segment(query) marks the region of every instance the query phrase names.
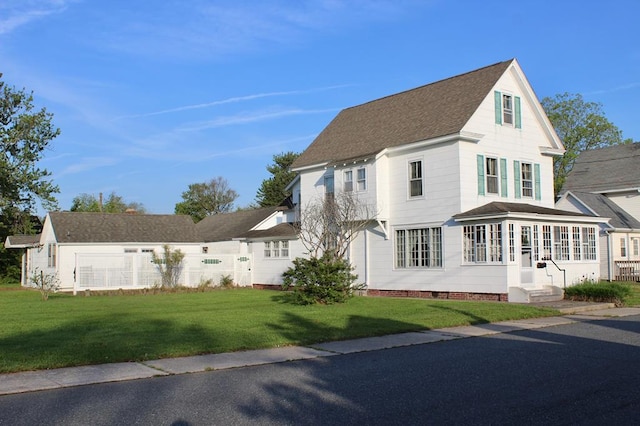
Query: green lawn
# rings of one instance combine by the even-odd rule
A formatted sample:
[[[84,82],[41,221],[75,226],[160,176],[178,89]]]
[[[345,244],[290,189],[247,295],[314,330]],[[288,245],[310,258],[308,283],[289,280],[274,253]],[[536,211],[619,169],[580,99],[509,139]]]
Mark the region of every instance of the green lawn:
[[[36,291],[5,288],[0,290],[0,373],[124,361],[141,361],[161,358],[313,343],[433,328],[553,315],[558,312],[532,307],[505,303],[438,301],[403,299],[356,297],[344,304],[325,306],[296,306],[285,302],[285,293],[242,289],[200,293],[94,296],[53,295],[45,303]]]
[[[632,292],[631,296],[626,299],[625,302],[625,306],[640,306],[640,283],[628,282],[630,283],[628,283],[632,290]]]

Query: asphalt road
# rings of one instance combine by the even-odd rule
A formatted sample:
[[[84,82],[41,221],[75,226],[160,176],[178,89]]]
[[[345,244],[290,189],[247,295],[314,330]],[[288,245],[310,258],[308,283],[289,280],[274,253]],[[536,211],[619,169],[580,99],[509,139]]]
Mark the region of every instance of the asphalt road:
[[[640,315],[537,329],[390,349],[251,367],[10,395],[0,396],[0,425],[213,425],[276,424],[333,425],[408,424],[583,425],[623,425],[640,423]]]

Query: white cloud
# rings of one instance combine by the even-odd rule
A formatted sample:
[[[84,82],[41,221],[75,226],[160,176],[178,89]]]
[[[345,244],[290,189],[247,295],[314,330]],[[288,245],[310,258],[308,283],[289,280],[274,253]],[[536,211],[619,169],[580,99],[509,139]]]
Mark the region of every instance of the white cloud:
[[[74,0],[4,0],[0,5],[0,31],[0,35],[9,33],[21,26],[53,14],[60,13],[66,10],[69,4],[74,3]]]
[[[198,109],[207,108],[226,104],[242,102],[264,98],[281,96],[305,94],[348,87],[350,85],[336,85],[324,87],[302,90],[283,91],[277,92],[263,93],[241,96],[233,97],[221,100],[197,104],[183,106],[156,111],[144,113],[123,116],[115,118],[114,121],[124,119],[147,117],[152,116],[184,111]]]
[[[178,131],[199,131],[214,128],[226,126],[251,123],[261,121],[276,119],[289,116],[308,114],[317,114],[338,111],[334,108],[332,109],[304,110],[305,109],[269,109],[261,111],[256,111],[241,113],[234,115],[218,117],[212,120],[190,124],[179,128]]]
[[[79,173],[98,168],[110,166],[117,164],[119,162],[115,158],[107,157],[85,157],[80,159],[73,164],[67,166],[61,171],[54,174],[54,178],[59,178],[63,176],[68,175]]]

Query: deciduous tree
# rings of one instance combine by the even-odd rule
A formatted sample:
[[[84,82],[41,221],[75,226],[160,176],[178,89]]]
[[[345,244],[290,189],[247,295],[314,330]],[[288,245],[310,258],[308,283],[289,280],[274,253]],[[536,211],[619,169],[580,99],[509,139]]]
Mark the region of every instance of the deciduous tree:
[[[195,222],[197,222],[210,215],[232,211],[234,201],[239,197],[238,193],[229,187],[227,180],[220,176],[207,182],[190,184],[187,191],[182,193],[183,201],[176,204],[175,209],[175,214],[186,214],[191,216]]]
[[[563,156],[554,158],[554,188],[556,195],[560,191],[568,174],[571,170],[579,154],[586,150],[624,143],[630,143],[631,139],[623,140],[622,131],[605,117],[602,105],[598,103],[585,101],[580,94],[563,93],[552,97],[545,97],[541,103],[563,144],[566,150]]]
[[[134,202],[126,203],[122,197],[113,192],[104,200],[101,200],[102,196],[97,198],[92,194],[88,194],[84,193],[77,196],[73,199],[70,211],[81,212],[93,212],[116,213],[122,213],[133,210],[138,213],[145,213],[146,210],[142,203]]]

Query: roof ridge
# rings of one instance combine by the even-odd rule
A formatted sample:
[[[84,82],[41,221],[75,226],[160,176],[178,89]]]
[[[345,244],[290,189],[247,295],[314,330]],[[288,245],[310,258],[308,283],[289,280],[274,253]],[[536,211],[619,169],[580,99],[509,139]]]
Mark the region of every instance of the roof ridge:
[[[452,76],[448,77],[412,88],[403,90],[395,93],[386,95],[379,98],[375,99],[359,104],[344,108],[342,111],[351,110],[349,109],[357,108],[369,104],[380,101],[385,99],[403,95],[410,92],[415,91],[431,86],[438,84],[444,83],[450,80],[462,77],[471,74],[475,73],[510,62],[512,62],[517,58],[511,58],[511,59],[499,62],[476,69],[465,72]]]

